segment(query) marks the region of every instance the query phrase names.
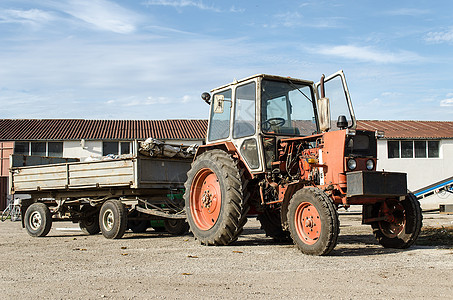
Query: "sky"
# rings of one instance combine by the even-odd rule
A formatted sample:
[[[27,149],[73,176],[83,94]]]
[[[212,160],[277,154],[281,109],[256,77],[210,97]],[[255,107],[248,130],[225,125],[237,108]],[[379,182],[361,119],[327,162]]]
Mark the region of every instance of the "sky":
[[[341,69],[345,72],[356,116],[360,120],[430,120],[453,121],[453,1],[356,1],[352,0],[330,1],[149,0],[39,0],[0,0],[0,118],[17,119],[31,118],[134,119],[207,119],[209,108],[200,98],[201,93],[242,78],[261,73],[294,77],[318,82],[322,74],[328,75]]]

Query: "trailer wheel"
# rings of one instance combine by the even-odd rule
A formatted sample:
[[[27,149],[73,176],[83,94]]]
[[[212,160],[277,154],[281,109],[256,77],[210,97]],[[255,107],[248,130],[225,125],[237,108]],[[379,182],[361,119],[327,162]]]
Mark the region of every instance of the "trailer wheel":
[[[131,229],[133,233],[145,233],[150,226],[150,220],[131,220],[131,218],[135,218],[139,217],[139,213],[138,212],[134,210],[129,215],[129,217],[127,221],[127,228]]]
[[[404,200],[400,202],[395,200],[378,203],[373,206],[373,215],[379,217],[385,217],[386,220],[371,223],[374,236],[381,245],[388,248],[397,248],[401,249],[410,247],[418,237],[420,233],[422,225],[422,214],[419,201],[417,199],[412,193],[409,193]]]
[[[288,210],[288,220],[290,233],[294,243],[304,254],[313,255],[327,255],[333,250],[337,243],[339,232],[339,221],[338,214],[335,207],[330,199],[325,193],[318,189],[309,187],[301,189],[295,193],[289,203]]]
[[[90,206],[83,206],[81,210],[82,214],[82,216],[86,216],[79,221],[79,226],[80,228],[85,234],[92,235],[98,234],[100,232],[99,217],[98,211],[94,208]]]
[[[165,219],[164,222],[165,230],[169,233],[175,235],[183,235],[187,233],[189,229],[189,226],[185,219]]]
[[[25,215],[25,226],[27,231],[30,236],[37,237],[41,237],[46,236],[49,232],[51,228],[52,224],[52,217],[49,208],[43,203],[34,203],[27,208]]]
[[[112,239],[117,239],[121,238],[124,234],[126,230],[127,226],[127,214],[124,206],[120,200],[108,200],[102,205],[99,216],[99,222],[102,234],[105,238]]]
[[[272,237],[276,242],[286,242],[290,241],[290,234],[288,231],[284,231],[282,227],[280,214],[280,210],[265,209],[262,214],[258,215],[257,219],[260,221],[261,227],[265,232],[266,236]]]
[[[242,231],[243,227],[247,220],[246,215],[248,208],[248,204],[243,195],[244,188],[238,168],[237,163],[232,157],[222,150],[215,149],[206,152],[197,157],[193,163],[188,174],[188,178],[185,184],[186,191],[184,195],[187,219],[191,230],[195,237],[201,244],[208,245],[227,245],[235,241]]]

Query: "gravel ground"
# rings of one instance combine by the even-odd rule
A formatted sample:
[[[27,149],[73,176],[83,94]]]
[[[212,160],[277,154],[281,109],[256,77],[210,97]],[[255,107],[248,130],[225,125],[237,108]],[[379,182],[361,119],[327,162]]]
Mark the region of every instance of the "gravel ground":
[[[97,299],[101,298],[122,299],[261,299],[266,298],[331,299],[453,299],[453,251],[452,247],[432,246],[414,246],[406,250],[385,249],[378,245],[372,236],[370,226],[360,225],[360,215],[342,213],[339,243],[329,257],[314,257],[304,255],[291,245],[273,243],[259,228],[259,223],[254,219],[250,219],[240,240],[231,246],[215,247],[200,246],[190,235],[175,237],[150,231],[144,234],[135,234],[128,232],[121,240],[108,240],[99,235],[87,236],[78,231],[75,223],[55,223],[49,235],[43,238],[31,238],[17,221],[0,223],[0,258],[2,267],[0,277],[0,295],[2,299]],[[425,214],[424,224],[433,226],[453,225],[453,215]]]

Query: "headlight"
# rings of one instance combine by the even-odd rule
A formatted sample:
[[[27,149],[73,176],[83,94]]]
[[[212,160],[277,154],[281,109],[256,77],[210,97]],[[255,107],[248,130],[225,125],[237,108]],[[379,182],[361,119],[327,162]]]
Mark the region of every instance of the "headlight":
[[[347,161],[347,165],[348,169],[352,170],[356,169],[357,165],[357,163],[355,159],[350,159]]]
[[[367,170],[373,170],[374,168],[374,161],[372,159],[368,159],[370,160],[367,160],[366,165]]]

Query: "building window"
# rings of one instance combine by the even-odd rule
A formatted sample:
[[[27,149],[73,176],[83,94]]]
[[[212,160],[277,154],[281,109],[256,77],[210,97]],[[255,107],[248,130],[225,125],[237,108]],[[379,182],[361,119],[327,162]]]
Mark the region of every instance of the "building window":
[[[413,156],[413,142],[411,141],[401,141],[401,158],[412,158]]]
[[[63,142],[15,142],[14,153],[24,155],[44,156],[57,157],[63,157]]]
[[[53,157],[62,157],[63,155],[63,142],[48,142],[48,156]]]
[[[29,145],[31,143],[27,142],[15,142],[14,151],[15,154],[28,155],[30,154]]]
[[[428,157],[431,158],[438,158],[439,156],[439,141],[428,141]]]
[[[103,142],[103,156],[106,156],[110,154],[116,155],[121,154],[130,154],[131,152],[131,143],[129,142]]]
[[[439,158],[439,141],[430,141],[420,140],[410,141],[412,140],[391,141],[387,141],[388,158]]]
[[[426,141],[414,141],[415,157],[416,158],[425,158],[427,157],[426,152],[427,150]]]

